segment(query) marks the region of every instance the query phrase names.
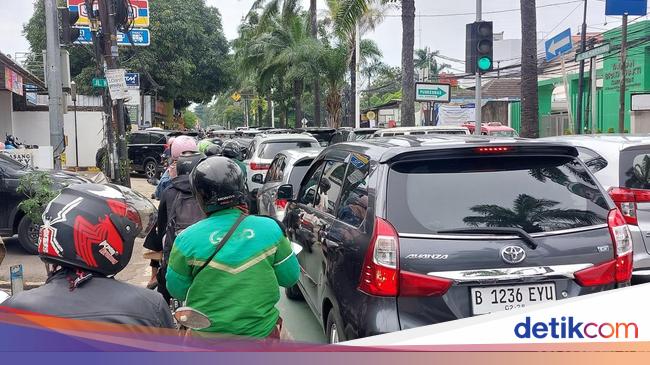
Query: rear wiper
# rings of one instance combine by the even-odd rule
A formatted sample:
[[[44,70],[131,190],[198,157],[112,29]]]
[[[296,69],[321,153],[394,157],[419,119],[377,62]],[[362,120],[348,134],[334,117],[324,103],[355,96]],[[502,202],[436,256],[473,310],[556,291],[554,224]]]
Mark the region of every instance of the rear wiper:
[[[513,235],[517,235],[532,249],[536,249],[538,245],[530,235],[525,231],[523,229],[511,227],[467,227],[463,228],[450,229],[446,230],[441,230],[437,232],[442,234],[447,233],[456,233],[479,234]]]

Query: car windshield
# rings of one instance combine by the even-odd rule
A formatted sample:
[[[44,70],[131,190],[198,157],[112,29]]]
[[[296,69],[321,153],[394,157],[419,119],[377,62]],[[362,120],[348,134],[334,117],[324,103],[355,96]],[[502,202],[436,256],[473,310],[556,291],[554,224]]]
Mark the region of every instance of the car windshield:
[[[516,137],[519,135],[513,130],[501,130],[499,131],[492,131],[488,134],[490,134],[490,136],[504,137]]]
[[[589,173],[577,159],[570,157],[499,157],[470,158],[449,160],[433,160],[393,164],[389,173],[387,207],[387,217],[400,232],[431,234],[442,230],[477,227],[498,227],[519,228],[529,233],[545,232],[596,225],[606,223],[609,210],[608,203]]]
[[[359,141],[360,140],[364,140],[368,139],[372,137],[375,131],[374,130],[372,131],[356,131],[354,132],[355,136],[355,140]]]
[[[27,165],[25,165],[4,154],[0,153],[0,165],[5,165],[13,169],[16,169],[21,170],[27,168]]]
[[[273,159],[277,153],[287,150],[291,149],[295,149],[315,147],[320,147],[320,144],[318,142],[304,141],[278,141],[276,142],[263,142],[260,146],[258,157],[265,159]]]

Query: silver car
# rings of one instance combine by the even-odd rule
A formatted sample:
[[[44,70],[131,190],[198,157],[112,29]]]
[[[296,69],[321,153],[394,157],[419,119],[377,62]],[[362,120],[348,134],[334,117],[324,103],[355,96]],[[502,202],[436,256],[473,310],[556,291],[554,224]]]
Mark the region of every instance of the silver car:
[[[634,265],[635,275],[650,274],[650,135],[622,135],[606,134],[604,135],[589,135],[563,136],[543,138],[544,141],[565,142],[577,148],[579,153],[579,157],[590,169],[600,183],[606,189],[621,211],[633,235],[634,251]]]
[[[259,189],[257,194],[258,214],[270,216],[282,221],[284,218],[284,212],[286,207],[287,201],[282,199],[277,199],[277,192],[279,187],[286,184],[291,184],[297,193],[300,183],[312,162],[322,150],[322,148],[305,148],[307,149],[287,150],[277,154],[270,166],[265,178],[260,174],[253,175],[251,179],[255,182],[263,182],[263,186]]]

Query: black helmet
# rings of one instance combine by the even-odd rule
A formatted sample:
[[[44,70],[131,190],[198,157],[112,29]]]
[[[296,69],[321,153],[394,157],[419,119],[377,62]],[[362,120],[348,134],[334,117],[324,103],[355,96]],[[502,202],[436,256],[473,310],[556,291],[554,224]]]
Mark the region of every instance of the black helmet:
[[[214,144],[213,144],[206,149],[205,154],[207,156],[217,156],[221,155],[223,150],[221,146]]]
[[[222,156],[226,157],[239,160],[240,158],[240,147],[237,143],[237,142],[232,141],[228,141],[223,144]]]
[[[185,175],[189,175],[193,168],[197,166],[200,161],[206,156],[198,152],[192,152],[188,151],[183,153],[178,159],[176,165],[177,176]]]
[[[65,187],[58,196],[48,204],[43,214],[44,223],[40,228],[38,252],[43,261],[73,268],[80,268],[108,276],[117,274],[130,262],[135,238],[146,236],[156,219],[156,209],[150,201],[135,191],[117,185],[78,184]]]
[[[239,205],[245,202],[246,194],[245,179],[242,170],[235,162],[228,158],[219,156],[213,156],[205,159],[198,164],[190,174],[190,184],[193,194],[197,200],[201,208],[207,215],[217,211]]]

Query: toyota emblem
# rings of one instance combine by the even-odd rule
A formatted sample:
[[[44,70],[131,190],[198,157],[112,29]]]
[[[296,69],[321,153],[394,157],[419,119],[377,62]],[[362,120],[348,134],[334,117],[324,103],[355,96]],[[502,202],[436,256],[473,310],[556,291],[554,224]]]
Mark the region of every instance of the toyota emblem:
[[[507,263],[512,264],[516,264],[522,262],[526,257],[526,253],[522,247],[518,246],[506,246],[501,249],[500,253],[503,260]]]

